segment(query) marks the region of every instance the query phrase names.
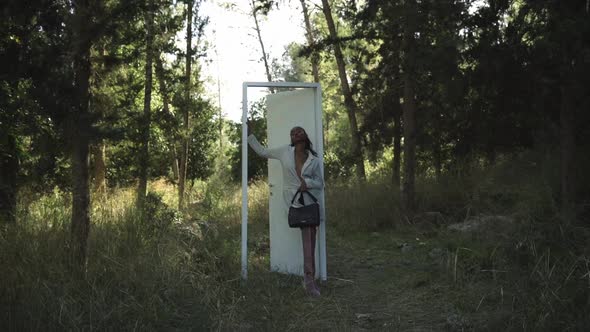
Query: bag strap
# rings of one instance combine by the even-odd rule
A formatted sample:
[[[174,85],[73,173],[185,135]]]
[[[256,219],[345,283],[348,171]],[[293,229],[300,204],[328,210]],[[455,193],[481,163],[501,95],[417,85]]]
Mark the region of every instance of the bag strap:
[[[302,191],[298,189],[294,196],[293,197],[291,202],[291,206],[294,203],[295,199],[297,196],[297,194],[301,193],[300,200],[302,200],[303,194],[306,193],[311,197],[314,202],[315,203],[319,202],[318,201],[316,197],[308,191]],[[304,205],[301,201],[299,202],[303,205]]]

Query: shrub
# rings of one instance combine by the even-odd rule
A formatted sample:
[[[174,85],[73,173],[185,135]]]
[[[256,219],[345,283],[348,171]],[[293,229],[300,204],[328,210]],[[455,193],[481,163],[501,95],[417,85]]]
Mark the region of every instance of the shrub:
[[[161,234],[167,230],[173,222],[180,222],[181,219],[178,211],[168,206],[163,202],[162,195],[156,192],[148,192],[145,198],[143,211],[140,220],[142,224],[141,227],[147,234],[147,236],[156,236]]]

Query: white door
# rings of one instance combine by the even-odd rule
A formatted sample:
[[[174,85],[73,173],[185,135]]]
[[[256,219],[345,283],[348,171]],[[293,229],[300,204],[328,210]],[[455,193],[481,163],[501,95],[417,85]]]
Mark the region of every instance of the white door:
[[[289,228],[288,224],[285,204],[282,193],[282,169],[279,161],[270,159],[268,165],[268,170],[270,191],[269,204],[270,250],[270,264],[271,271],[299,275],[303,275],[303,255],[301,233],[299,229]],[[290,131],[294,126],[299,126],[305,129],[313,145],[317,147],[316,134],[316,121],[314,89],[302,89],[298,90],[269,94],[266,101],[267,109],[268,147],[276,147],[290,143]],[[321,244],[316,240],[316,277],[320,274],[319,248]]]

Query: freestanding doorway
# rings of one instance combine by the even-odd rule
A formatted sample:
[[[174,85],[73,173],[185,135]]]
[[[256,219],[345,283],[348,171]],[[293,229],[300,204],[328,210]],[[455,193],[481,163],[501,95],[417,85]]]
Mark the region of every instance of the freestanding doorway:
[[[299,126],[305,128],[311,141],[319,156],[323,173],[323,135],[321,101],[321,86],[317,83],[281,82],[244,82],[243,87],[242,138],[242,232],[242,278],[247,279],[248,254],[247,247],[247,225],[248,221],[247,200],[247,156],[248,152],[246,123],[248,108],[248,87],[296,88],[293,90],[267,95],[267,110],[268,148],[289,144],[289,132],[292,127]],[[276,272],[299,275],[303,275],[303,264],[301,234],[299,230],[289,228],[284,214],[281,210],[284,206],[282,191],[282,175],[279,161],[270,159],[268,164],[269,186],[269,222],[270,244],[270,270]],[[319,198],[321,206],[320,212],[322,221],[319,227],[316,250],[316,275],[323,280],[327,280],[326,257],[326,244],[324,196],[323,190]]]

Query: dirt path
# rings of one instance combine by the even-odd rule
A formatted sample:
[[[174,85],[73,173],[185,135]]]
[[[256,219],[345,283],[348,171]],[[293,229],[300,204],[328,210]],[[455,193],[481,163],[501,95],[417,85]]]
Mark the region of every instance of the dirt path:
[[[492,287],[487,284],[472,284],[468,286],[454,281],[452,262],[453,256],[441,246],[440,239],[420,239],[411,234],[360,234],[345,238],[332,232],[328,241],[328,282],[321,284],[322,297],[318,299],[309,298],[304,292],[299,278],[267,272],[268,258],[254,252],[250,279],[247,284],[236,289],[240,297],[233,323],[229,321],[229,326],[221,324],[220,329],[289,331],[304,330],[326,330],[349,331],[379,330],[392,331],[449,331],[494,330],[489,323],[490,316],[485,311],[492,296],[485,297]]]
[[[439,331],[444,329],[448,312],[451,308],[436,295],[440,291],[434,280],[441,267],[435,257],[429,261],[422,258],[425,250],[418,242],[414,244],[408,238],[384,238],[383,235],[375,234],[366,238],[351,240],[336,238],[329,257],[331,278],[326,286],[336,300],[344,303],[348,302],[347,318],[351,328],[358,329],[378,329],[412,331]]]

